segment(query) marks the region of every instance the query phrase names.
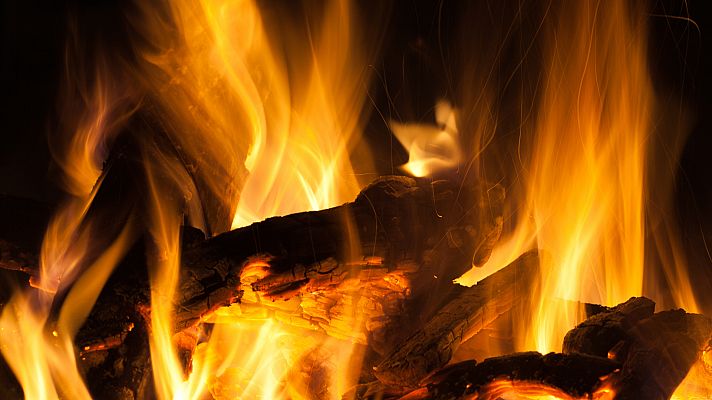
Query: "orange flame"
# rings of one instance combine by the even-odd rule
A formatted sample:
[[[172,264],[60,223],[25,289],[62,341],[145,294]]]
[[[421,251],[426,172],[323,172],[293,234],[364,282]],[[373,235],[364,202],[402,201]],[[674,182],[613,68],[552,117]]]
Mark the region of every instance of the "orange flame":
[[[147,72],[143,78],[175,143],[196,165],[191,174],[206,182],[207,190],[200,196],[215,197],[230,214],[220,214],[217,221],[203,221],[210,232],[239,227],[275,215],[327,208],[353,199],[360,188],[349,157],[360,135],[361,115],[368,83],[367,52],[353,32],[352,6],[347,0],[329,3],[321,15],[322,23],[313,31],[289,30],[290,36],[269,34],[262,21],[271,15],[264,14],[253,0],[196,1],[183,0],[170,3],[170,21],[159,20],[157,11],[147,7],[143,32],[154,46],[142,52]],[[179,232],[181,205],[172,200],[190,196],[166,196],[174,187],[191,188],[190,177],[174,172],[182,168],[176,162],[151,155],[145,158],[152,208],[151,230],[156,250],[151,262],[151,353],[157,392],[160,398],[201,399],[208,391],[214,395],[270,398],[283,397],[308,398],[305,380],[293,378],[309,351],[319,348],[324,362],[339,365],[358,359],[352,342],[328,339],[313,331],[297,332],[277,322],[269,312],[249,313],[249,304],[219,310],[210,321],[214,326],[209,340],[197,347],[188,376],[177,356],[172,329],[172,311],[180,264]],[[329,397],[338,397],[352,382],[355,368],[333,370],[327,380]],[[354,330],[362,329],[362,322],[356,317],[344,324]],[[200,227],[200,215],[188,207],[188,218]],[[243,163],[250,175],[244,180],[240,169]],[[260,273],[257,263],[247,270]],[[253,298],[247,285],[245,299]]]
[[[22,387],[26,398],[39,399],[67,398],[78,399],[91,399],[77,366],[75,355],[74,338],[90,311],[107,279],[130,245],[134,234],[133,224],[130,220],[97,258],[93,260],[90,255],[99,245],[100,229],[87,220],[87,213],[101,182],[101,164],[104,160],[104,143],[114,135],[120,125],[132,112],[125,108],[129,95],[115,87],[103,60],[99,59],[94,86],[87,88],[76,76],[68,76],[67,95],[71,98],[73,91],[79,92],[82,110],[76,120],[67,122],[70,136],[58,135],[61,139],[68,139],[62,150],[55,153],[55,157],[63,172],[64,188],[71,196],[49,223],[42,245],[39,282],[32,282],[39,290],[18,291],[4,307],[0,319],[0,350]],[[55,294],[61,290],[66,293],[57,320],[50,320]]]
[[[435,110],[437,126],[433,126],[418,124],[404,124],[393,121],[389,124],[395,136],[406,148],[409,154],[409,161],[401,168],[415,177],[431,176],[436,173],[456,168],[461,159],[460,148],[458,140],[457,115],[448,102],[442,101],[436,104]]]
[[[546,64],[537,120],[529,142],[524,138],[523,148],[531,152],[523,172],[525,198],[521,201],[524,216],[517,227],[493,252],[490,262],[480,271],[473,270],[459,280],[465,283],[475,281],[510,262],[525,250],[535,246],[544,250],[541,287],[534,297],[532,319],[523,322],[530,331],[520,347],[544,352],[559,350],[564,334],[578,322],[581,314],[574,304],[584,302],[614,305],[644,293],[646,190],[649,178],[646,173],[653,146],[650,140],[656,103],[647,63],[647,31],[645,9],[625,3],[576,2],[558,5],[547,20],[549,34],[544,36]],[[679,292],[690,293],[686,277],[679,275],[676,280]],[[672,264],[668,270],[680,269]]]
[[[537,382],[515,381],[502,379],[496,380],[480,389],[479,394],[474,396],[474,400],[495,400],[499,399],[506,400],[605,400],[611,400],[615,398],[615,392],[604,386],[600,388],[593,393],[581,397],[569,395],[560,389]]]

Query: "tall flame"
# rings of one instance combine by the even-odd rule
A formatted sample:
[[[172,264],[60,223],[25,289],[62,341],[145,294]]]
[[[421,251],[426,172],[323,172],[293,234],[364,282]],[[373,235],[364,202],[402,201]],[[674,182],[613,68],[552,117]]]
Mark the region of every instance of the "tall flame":
[[[482,269],[473,269],[457,281],[467,284],[473,283],[512,261],[525,250],[535,246],[543,249],[541,285],[533,296],[531,319],[519,321],[526,333],[518,347],[546,352],[560,349],[564,334],[581,320],[583,313],[576,304],[586,302],[613,305],[644,294],[657,299],[661,293],[648,282],[665,281],[671,285],[675,304],[693,312],[697,311],[691,284],[685,272],[684,258],[668,217],[663,214],[671,209],[665,199],[669,194],[673,175],[651,161],[659,159],[660,147],[673,142],[676,148],[666,148],[666,157],[673,157],[685,132],[677,125],[669,141],[656,137],[660,129],[659,109],[648,66],[646,13],[639,3],[582,1],[553,3],[542,24],[545,29],[541,39],[544,47],[543,77],[536,104],[536,120],[531,128],[523,122],[520,149],[524,165],[517,171],[524,186],[524,196],[514,199],[522,216],[513,231],[495,248],[489,261]],[[656,264],[645,256],[651,254],[653,248],[663,264],[660,271],[645,266]],[[645,208],[652,198],[664,211]]]
[[[129,93],[119,87],[108,72],[106,59],[99,58],[95,71],[84,71],[95,74],[93,84],[87,85],[88,80],[69,74],[67,78],[67,97],[65,106],[79,105],[81,111],[74,115],[70,114],[64,124],[68,132],[60,132],[54,137],[63,139],[62,148],[54,154],[63,173],[64,188],[70,196],[49,223],[41,248],[39,280],[31,282],[37,289],[17,291],[3,309],[0,318],[0,350],[22,386],[26,399],[54,399],[58,398],[87,399],[91,398],[78,369],[75,356],[74,338],[90,311],[107,279],[132,242],[134,228],[131,219],[105,246],[101,228],[86,217],[101,182],[100,175],[102,162],[106,156],[104,143],[116,134],[119,126],[133,111],[127,107]],[[53,306],[57,292],[64,295],[58,317],[53,317]],[[101,248],[99,257],[91,255]],[[82,70],[68,68],[68,72]]]
[[[180,231],[184,218],[210,235],[276,215],[331,207],[354,198],[360,186],[350,156],[360,140],[370,63],[378,32],[358,35],[355,7],[346,0],[328,2],[322,11],[304,7],[308,27],[297,29],[275,9],[260,8],[255,0],[178,0],[165,4],[166,10],[142,2],[135,22],[137,61],[130,79],[142,93],[154,130],[170,144],[169,151],[147,138],[138,138],[146,178],[147,227],[151,242],[148,259],[151,290],[149,342],[156,396],[163,399],[235,398],[282,398],[339,397],[358,379],[362,354],[353,342],[329,337],[308,327],[285,327],[267,306],[253,312],[249,301],[219,310],[208,321],[213,331],[201,337],[188,368],[178,356],[173,320],[180,274]],[[644,292],[647,171],[656,102],[647,65],[645,12],[625,2],[563,2],[548,20],[554,20],[546,39],[544,82],[523,175],[525,187],[524,218],[508,240],[496,250],[485,269],[501,267],[535,244],[546,251],[541,286],[533,298],[531,319],[525,321],[523,349],[557,350],[565,332],[579,321],[576,302],[615,304]],[[68,112],[71,135],[54,149],[69,199],[49,224],[42,247],[39,279],[32,282],[36,289],[17,292],[0,314],[0,350],[30,399],[91,398],[75,361],[74,338],[111,273],[137,234],[134,217],[116,223],[114,236],[97,238],[102,225],[90,211],[100,185],[107,144],[133,112],[138,96],[123,89],[111,75],[107,56],[98,56],[94,79],[68,75],[68,82],[85,82],[70,90],[80,99],[79,111]],[[458,115],[443,101],[436,108],[438,127],[391,124],[395,134],[412,153],[405,170],[420,177],[457,167],[462,157],[458,142],[469,117]],[[356,301],[345,301],[341,328],[354,337],[366,336]],[[351,242],[349,259],[360,259],[357,232],[347,219],[343,222]],[[689,290],[689,279],[676,268],[665,269],[670,281]],[[677,293],[674,300],[695,310],[694,298]],[[261,301],[244,280],[245,299]],[[690,376],[708,373],[702,361]],[[534,387],[529,394],[556,395]],[[262,264],[244,270],[260,274]],[[700,392],[691,381],[684,390]],[[670,258],[680,261],[673,244]],[[484,122],[475,130],[484,131],[489,125]]]

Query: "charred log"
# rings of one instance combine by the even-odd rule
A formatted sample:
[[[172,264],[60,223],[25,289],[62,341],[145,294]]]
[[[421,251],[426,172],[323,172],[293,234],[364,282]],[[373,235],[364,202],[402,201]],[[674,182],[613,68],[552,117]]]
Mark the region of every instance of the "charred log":
[[[712,336],[712,321],[705,316],[687,313],[683,310],[673,310],[660,312],[653,314],[655,303],[643,297],[632,299],[605,312],[595,315],[572,330],[567,334],[564,343],[564,351],[568,353],[575,352],[598,355],[605,355],[620,362],[622,366],[621,371],[613,375],[611,382],[616,389],[617,399],[668,399],[687,374],[691,367],[701,356],[703,350],[709,347]]]
[[[458,295],[439,310],[431,320],[402,343],[376,367],[374,373],[381,382],[392,386],[417,387],[422,379],[430,373],[447,364],[459,345],[490,324],[501,315],[509,310],[529,293],[538,273],[538,257],[536,251],[525,254],[506,267],[468,288],[463,289]]]
[[[628,337],[627,332],[640,321],[653,315],[655,308],[655,303],[651,300],[644,297],[635,297],[617,306],[599,311],[567,333],[564,339],[563,352],[568,353],[575,352],[607,357],[610,350],[619,342]]]
[[[447,181],[427,182],[404,177],[386,177],[378,180],[363,190],[355,202],[323,211],[299,213],[283,217],[276,217],[205,240],[199,231],[187,227],[183,232],[182,276],[176,307],[176,329],[181,330],[195,324],[217,308],[241,299],[240,277],[248,266],[262,265],[261,277],[251,283],[251,288],[264,298],[274,301],[289,299],[301,293],[330,289],[369,270],[377,272],[401,270],[407,273],[412,281],[427,280],[428,294],[433,290],[431,279],[435,276],[449,288],[452,280],[467,270],[472,263],[481,264],[486,260],[501,231],[501,212],[503,192],[499,186],[489,187],[474,185],[464,188]],[[148,296],[148,285],[140,283],[145,279],[145,265],[141,259],[144,249],[139,247],[123,262],[102,296],[116,302],[142,303]],[[33,274],[37,269],[37,265],[24,265],[36,261],[36,254],[27,253],[5,238],[3,242],[3,262],[0,266]],[[126,325],[123,316],[119,326]]]
[[[175,326],[178,333],[210,318],[212,312],[218,308],[245,300],[245,291],[261,301],[263,306],[277,309],[276,316],[284,322],[319,329],[332,336],[345,337],[338,311],[357,298],[361,307],[372,308],[373,319],[367,321],[367,327],[374,331],[388,323],[389,315],[401,315],[404,297],[429,296],[438,291],[445,300],[455,286],[450,282],[472,266],[485,262],[501,230],[503,191],[499,186],[470,185],[464,187],[445,181],[433,182],[402,177],[386,177],[378,180],[363,190],[354,202],[323,211],[308,212],[273,218],[208,239],[198,230],[190,228],[183,229],[181,280],[175,307]],[[105,369],[118,383],[111,387],[123,387],[125,381],[136,394],[137,378],[127,365],[144,365],[148,361],[145,344],[134,341],[136,357],[127,357],[124,342],[144,331],[144,322],[149,313],[150,295],[145,258],[152,246],[149,240],[139,240],[110,278],[76,339],[90,376],[98,369]],[[13,235],[4,236],[3,267],[33,275],[37,272],[36,258],[39,250],[39,239],[34,246],[15,245]],[[297,309],[285,312],[279,308],[289,302],[298,303]],[[36,225],[40,233],[46,227],[46,221]],[[125,365],[126,369],[116,370],[115,365]],[[348,339],[365,342],[365,337]],[[433,283],[433,276],[441,277]]]
[[[473,361],[466,361],[446,367],[431,377],[422,388],[413,391],[402,398],[407,400],[424,399],[496,399],[510,391],[533,395],[559,395],[563,394],[576,398],[587,398],[602,388],[603,383],[601,378],[610,374],[621,366],[618,362],[604,358],[580,354],[566,354],[552,353],[545,355],[535,352],[525,352],[486,359],[480,363]]]

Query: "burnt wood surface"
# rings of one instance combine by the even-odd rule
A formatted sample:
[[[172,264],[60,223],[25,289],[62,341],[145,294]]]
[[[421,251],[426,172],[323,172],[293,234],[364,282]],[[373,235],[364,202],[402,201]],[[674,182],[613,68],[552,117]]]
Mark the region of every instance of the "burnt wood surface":
[[[363,190],[354,202],[330,209],[272,218],[207,239],[197,229],[185,228],[183,234],[182,271],[175,320],[177,331],[187,328],[215,309],[241,299],[240,276],[244,268],[254,262],[266,262],[268,266],[263,278],[251,283],[253,290],[274,301],[287,299],[305,289],[312,290],[327,287],[356,273],[361,269],[402,269],[410,273],[414,295],[431,296],[438,287],[448,288],[453,280],[475,264],[484,264],[501,231],[503,191],[499,186],[461,186],[445,181],[434,182],[394,176],[381,178]],[[112,301],[126,299],[138,304],[147,299],[148,291],[142,259],[145,248],[138,245],[117,270],[102,296],[109,296]],[[11,234],[0,238],[0,267],[34,274],[38,265],[26,265],[36,262],[39,245],[16,244]],[[42,231],[47,223],[39,223],[35,228]]]

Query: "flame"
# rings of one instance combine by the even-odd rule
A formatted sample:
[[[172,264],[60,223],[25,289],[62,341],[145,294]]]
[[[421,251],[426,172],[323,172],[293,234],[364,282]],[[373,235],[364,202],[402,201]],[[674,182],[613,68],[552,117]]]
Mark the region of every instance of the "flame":
[[[149,340],[156,395],[161,399],[245,398],[338,398],[357,381],[363,355],[353,339],[366,336],[357,301],[345,301],[339,329],[346,332],[341,339],[328,336],[313,326],[293,327],[280,322],[279,312],[264,306],[256,293],[250,293],[248,278],[263,277],[270,267],[266,261],[245,268],[245,303],[219,310],[204,323],[212,327],[210,334],[196,334],[192,363],[186,366],[178,355],[177,342],[190,333],[175,334],[172,320],[180,275],[180,228],[185,218],[211,235],[276,215],[331,207],[354,198],[360,186],[350,158],[361,138],[362,116],[370,74],[368,40],[354,34],[355,8],[347,0],[330,2],[321,10],[305,9],[310,25],[304,32],[288,24],[268,30],[265,21],[282,21],[250,0],[177,0],[162,11],[144,3],[135,26],[141,38],[134,43],[140,59],[132,77],[144,93],[148,107],[175,154],[139,137],[147,179],[148,229],[152,242],[148,258],[151,293]],[[524,347],[544,352],[557,349],[565,332],[579,321],[574,302],[551,301],[547,298],[615,304],[643,293],[646,176],[655,99],[647,67],[644,13],[621,1],[602,5],[594,1],[563,4],[547,43],[545,80],[524,177],[526,193],[523,203],[526,216],[481,272],[504,266],[535,243],[550,255],[542,270],[542,285],[534,299]],[[75,361],[74,338],[110,274],[135,237],[134,218],[116,226],[116,236],[96,241],[101,224],[89,213],[99,186],[108,143],[133,112],[134,94],[120,89],[108,74],[108,60],[99,57],[95,80],[69,75],[69,82],[93,82],[73,89],[81,100],[79,118],[65,123],[73,129],[68,141],[53,147],[69,199],[52,220],[43,241],[38,290],[18,291],[0,314],[0,350],[20,382],[27,398],[91,398]],[[390,123],[394,133],[411,154],[404,170],[415,176],[434,175],[457,166],[461,160],[457,112],[445,101],[436,104],[436,126]],[[495,382],[484,397],[571,398],[542,385]],[[709,375],[706,353],[675,396],[703,393],[696,384]],[[347,219],[344,224],[351,241],[349,259],[360,260],[357,232]],[[677,266],[664,270],[682,291],[691,285]],[[675,292],[675,300],[696,309],[694,298]],[[65,295],[55,322],[52,310],[57,293]],[[612,398],[613,391],[602,388],[593,398]],[[320,23],[312,30],[312,14],[320,15]],[[671,244],[671,259],[683,260]]]
[[[558,350],[566,331],[576,324],[575,311],[568,307],[553,308],[546,298],[556,298],[614,305],[642,294],[644,255],[644,194],[646,151],[654,96],[647,67],[644,12],[633,12],[626,3],[613,3],[603,6],[595,2],[578,2],[564,7],[556,24],[555,39],[550,42],[544,87],[534,141],[531,165],[527,178],[527,205],[536,222],[538,247],[548,250],[554,260],[543,269],[541,293],[536,302],[531,322],[534,347],[540,351]],[[624,43],[615,38],[626,37]]]
[[[671,397],[672,400],[705,399],[712,398],[712,344],[704,350],[698,360],[692,367],[686,376],[677,388]]]
[[[559,350],[565,333],[581,320],[578,301],[614,305],[643,294],[645,251],[645,226],[646,166],[648,162],[655,98],[647,65],[645,12],[637,7],[622,3],[575,2],[558,6],[545,42],[545,72],[537,119],[529,143],[523,138],[531,153],[522,174],[526,192],[522,202],[523,215],[516,228],[493,252],[491,259],[482,271],[471,271],[459,281],[469,283],[507,264],[523,251],[534,246],[544,249],[541,286],[533,297],[531,320],[520,321],[528,332],[520,347],[545,352]]]
[[[64,122],[67,131],[55,136],[66,141],[57,144],[54,156],[63,173],[64,188],[70,196],[49,223],[41,248],[39,280],[31,282],[36,289],[18,290],[3,308],[0,318],[0,350],[22,387],[26,399],[53,399],[60,398],[87,399],[91,398],[79,371],[75,354],[74,338],[93,306],[104,284],[131,244],[135,232],[131,218],[117,235],[104,246],[103,229],[86,216],[102,181],[100,177],[101,164],[106,156],[104,145],[133,111],[126,107],[129,93],[118,88],[114,83],[102,58],[98,60],[94,85],[86,87],[78,77],[69,75],[66,82],[67,108],[77,99],[82,111]],[[52,310],[57,292],[65,295],[57,318]],[[103,250],[97,258],[90,255],[98,249]]]
[[[309,49],[303,48],[288,39],[285,44],[295,52],[287,55],[299,68],[286,85],[285,69],[291,64],[272,59],[266,66],[267,70],[253,69],[252,74],[261,73],[272,78],[262,117],[267,128],[259,130],[246,164],[250,172],[232,223],[233,229],[275,215],[327,208],[352,200],[358,192],[360,187],[349,158],[356,141],[360,139],[360,116],[365,100],[369,73],[364,67],[367,62],[367,54],[358,44],[359,38],[353,32],[354,19],[352,7],[348,1],[336,1],[327,5],[320,28],[314,34],[308,33]],[[270,53],[270,45],[265,38],[253,45],[258,54]],[[298,60],[304,54],[310,55],[307,60]],[[263,31],[254,37],[264,36]]]
[[[283,35],[270,35],[263,23],[264,16],[253,0],[228,0],[214,1],[182,0],[170,3],[169,21],[160,18],[165,12],[148,7],[144,11],[143,34],[152,45],[141,52],[147,64],[139,76],[152,93],[175,143],[196,162],[196,172],[205,183],[207,197],[218,199],[220,206],[230,212],[218,216],[226,221],[211,221],[215,232],[246,225],[274,215],[327,208],[351,200],[360,188],[349,157],[359,138],[361,114],[368,84],[367,53],[353,33],[352,8],[348,1],[328,3],[320,25],[303,32],[293,29]],[[192,223],[201,227],[199,220]]]
[[[611,400],[615,398],[615,392],[604,385],[593,393],[579,397],[570,395],[559,389],[542,383],[521,381],[513,381],[505,379],[498,379],[482,387],[474,397],[474,399],[481,400],[493,400],[497,399],[508,400],[582,400],[586,399],[601,400]]]
[[[541,247],[542,280],[532,297],[531,317],[514,321],[521,325],[518,348],[542,351],[559,351],[565,333],[583,319],[582,302],[616,305],[631,297],[643,294],[663,302],[672,297],[673,305],[691,312],[699,312],[691,280],[687,273],[685,255],[679,242],[680,234],[671,220],[673,173],[651,161],[676,159],[685,131],[679,122],[670,128],[673,134],[661,139],[655,135],[663,119],[654,114],[659,110],[648,67],[645,10],[627,3],[585,2],[557,3],[547,24],[553,24],[544,39],[545,55],[543,90],[538,101],[538,118],[529,137],[522,137],[522,150],[531,152],[521,173],[526,193],[518,205],[523,211],[515,229],[502,239],[483,268],[474,268],[458,279],[459,283],[471,285],[510,263],[524,251],[533,247]],[[677,390],[673,398],[708,398],[711,379],[703,355]],[[671,286],[671,294],[660,290],[660,281]],[[651,199],[658,209],[646,207]],[[656,261],[661,263],[660,269],[651,268]]]
[[[218,199],[218,207],[230,211],[201,222],[200,211],[188,205],[188,220],[212,233],[243,226],[270,216],[331,207],[354,199],[360,187],[349,158],[360,137],[361,116],[368,82],[367,53],[353,33],[353,6],[347,1],[329,2],[321,15],[321,24],[304,32],[289,28],[287,34],[277,35],[267,29],[264,20],[274,16],[263,13],[253,0],[200,1],[183,0],[170,3],[168,20],[159,19],[163,14],[149,7],[143,10],[147,20],[141,24],[142,33],[152,45],[142,50],[145,72],[142,78],[178,151],[195,164],[189,176],[177,172],[183,167],[174,161],[151,153],[144,158],[150,187],[151,229],[155,251],[151,258],[151,354],[157,393],[160,398],[196,399],[208,393],[225,398],[308,398],[308,382],[293,377],[306,362],[307,354],[319,348],[326,363],[340,366],[359,358],[352,343],[324,337],[315,331],[298,332],[277,322],[269,312],[249,313],[249,304],[220,310],[209,320],[213,330],[206,342],[198,345],[188,371],[177,356],[171,318],[180,266],[179,229],[182,218],[180,201],[197,191],[199,196]],[[327,374],[329,399],[339,397],[354,381],[353,374],[352,370],[337,368]],[[344,325],[357,332],[364,324],[356,316]],[[245,271],[261,274],[268,265],[253,264]],[[192,180],[205,181],[204,187],[192,188]],[[255,297],[243,281],[246,299]],[[249,174],[245,180],[240,168],[243,164]],[[177,189],[184,195],[170,194]]]
[[[403,124],[391,120],[390,126],[395,136],[408,151],[410,160],[400,168],[416,177],[431,176],[439,172],[455,168],[458,164],[461,157],[458,139],[457,116],[450,104],[445,101],[439,101],[435,107],[435,116],[438,126],[434,126],[419,124]]]

